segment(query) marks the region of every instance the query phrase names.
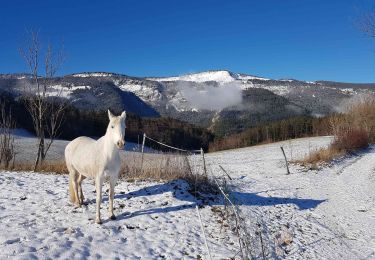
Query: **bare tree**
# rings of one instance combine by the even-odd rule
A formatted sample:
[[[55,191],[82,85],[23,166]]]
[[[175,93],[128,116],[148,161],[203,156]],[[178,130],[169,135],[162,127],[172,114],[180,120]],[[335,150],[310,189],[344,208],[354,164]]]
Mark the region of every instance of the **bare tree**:
[[[15,122],[12,118],[12,114],[10,108],[7,110],[4,102],[0,101],[0,164],[3,164],[6,169],[9,168],[9,163],[13,160],[14,163],[15,157],[14,136],[12,135],[12,131],[15,127]]]
[[[55,89],[52,86],[52,80],[58,70],[64,61],[63,51],[54,52],[52,45],[48,43],[47,48],[43,50],[40,43],[38,32],[31,30],[29,39],[25,47],[20,49],[20,54],[24,59],[30,71],[32,79],[31,82],[25,85],[23,98],[26,107],[32,119],[35,132],[38,139],[37,148],[37,153],[34,166],[34,172],[38,166],[44,162],[48,151],[55,139],[59,134],[60,127],[63,121],[64,113],[67,106],[67,101],[62,99],[63,87]],[[48,139],[45,138],[47,134]]]

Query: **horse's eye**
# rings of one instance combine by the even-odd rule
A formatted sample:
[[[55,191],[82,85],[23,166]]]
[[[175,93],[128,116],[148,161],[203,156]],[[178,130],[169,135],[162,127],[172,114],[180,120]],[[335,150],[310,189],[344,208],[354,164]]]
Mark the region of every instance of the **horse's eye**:
[[[111,126],[112,130],[114,127],[115,126]]]

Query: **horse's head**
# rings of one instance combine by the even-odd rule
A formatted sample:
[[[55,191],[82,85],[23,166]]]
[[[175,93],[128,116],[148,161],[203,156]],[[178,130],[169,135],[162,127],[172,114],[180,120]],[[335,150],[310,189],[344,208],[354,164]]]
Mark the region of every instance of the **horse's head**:
[[[121,150],[124,146],[125,142],[124,137],[125,139],[125,131],[126,127],[125,125],[126,113],[124,110],[120,116],[114,116],[108,109],[108,114],[110,122],[107,128],[107,132],[111,138],[111,139],[116,146]]]

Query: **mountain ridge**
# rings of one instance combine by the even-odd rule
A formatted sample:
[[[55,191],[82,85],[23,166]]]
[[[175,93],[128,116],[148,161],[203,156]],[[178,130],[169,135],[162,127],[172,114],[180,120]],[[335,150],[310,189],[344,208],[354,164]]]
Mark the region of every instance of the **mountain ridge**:
[[[51,95],[58,89],[64,89],[64,98],[68,98],[73,105],[80,109],[87,110],[102,110],[111,108],[115,111],[127,110],[143,117],[170,117],[198,125],[207,128],[224,135],[240,131],[248,127],[296,116],[321,116],[334,112],[339,112],[344,103],[357,96],[375,94],[375,83],[345,83],[329,81],[303,81],[291,79],[269,79],[241,73],[237,73],[226,70],[212,70],[178,76],[166,77],[136,77],[123,74],[107,72],[80,72],[57,77],[51,79]],[[0,74],[0,91],[10,93],[15,96],[21,95],[23,90],[21,86],[25,84],[32,84],[29,74],[23,73],[15,74]]]
[[[133,76],[121,73],[110,72],[106,71],[85,71],[60,75],[56,75],[55,77],[67,77],[71,76],[74,77],[78,77],[81,75],[88,75],[84,77],[88,77],[90,76],[97,77],[105,77],[116,76],[141,79],[150,80],[160,79],[177,78],[191,75],[195,75],[204,73],[227,72],[234,75],[239,75],[242,77],[250,77],[254,79],[258,79],[278,81],[292,81],[303,82],[312,84],[319,83],[337,83],[341,84],[364,85],[374,85],[375,88],[375,82],[350,82],[331,80],[327,80],[321,79],[309,81],[310,80],[302,80],[294,78],[272,78],[264,77],[246,73],[238,72],[234,72],[230,70],[224,69],[219,69],[215,70],[213,69],[211,70],[206,70],[188,73],[184,73],[179,75],[163,76]],[[18,73],[0,73],[0,78],[5,77],[23,76],[27,76],[32,77],[31,73],[22,72]]]

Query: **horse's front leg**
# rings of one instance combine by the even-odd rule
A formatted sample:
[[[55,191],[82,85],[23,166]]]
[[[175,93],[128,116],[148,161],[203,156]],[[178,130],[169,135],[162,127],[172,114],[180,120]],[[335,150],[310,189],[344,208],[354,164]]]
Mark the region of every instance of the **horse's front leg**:
[[[109,181],[110,185],[109,196],[109,215],[111,220],[115,220],[116,218],[113,212],[113,207],[114,193],[114,189],[117,179],[118,178],[112,177],[111,177]]]
[[[98,176],[95,181],[96,191],[96,222],[97,224],[101,224],[100,211],[100,206],[102,198],[102,188],[103,180],[102,176],[98,175]]]

